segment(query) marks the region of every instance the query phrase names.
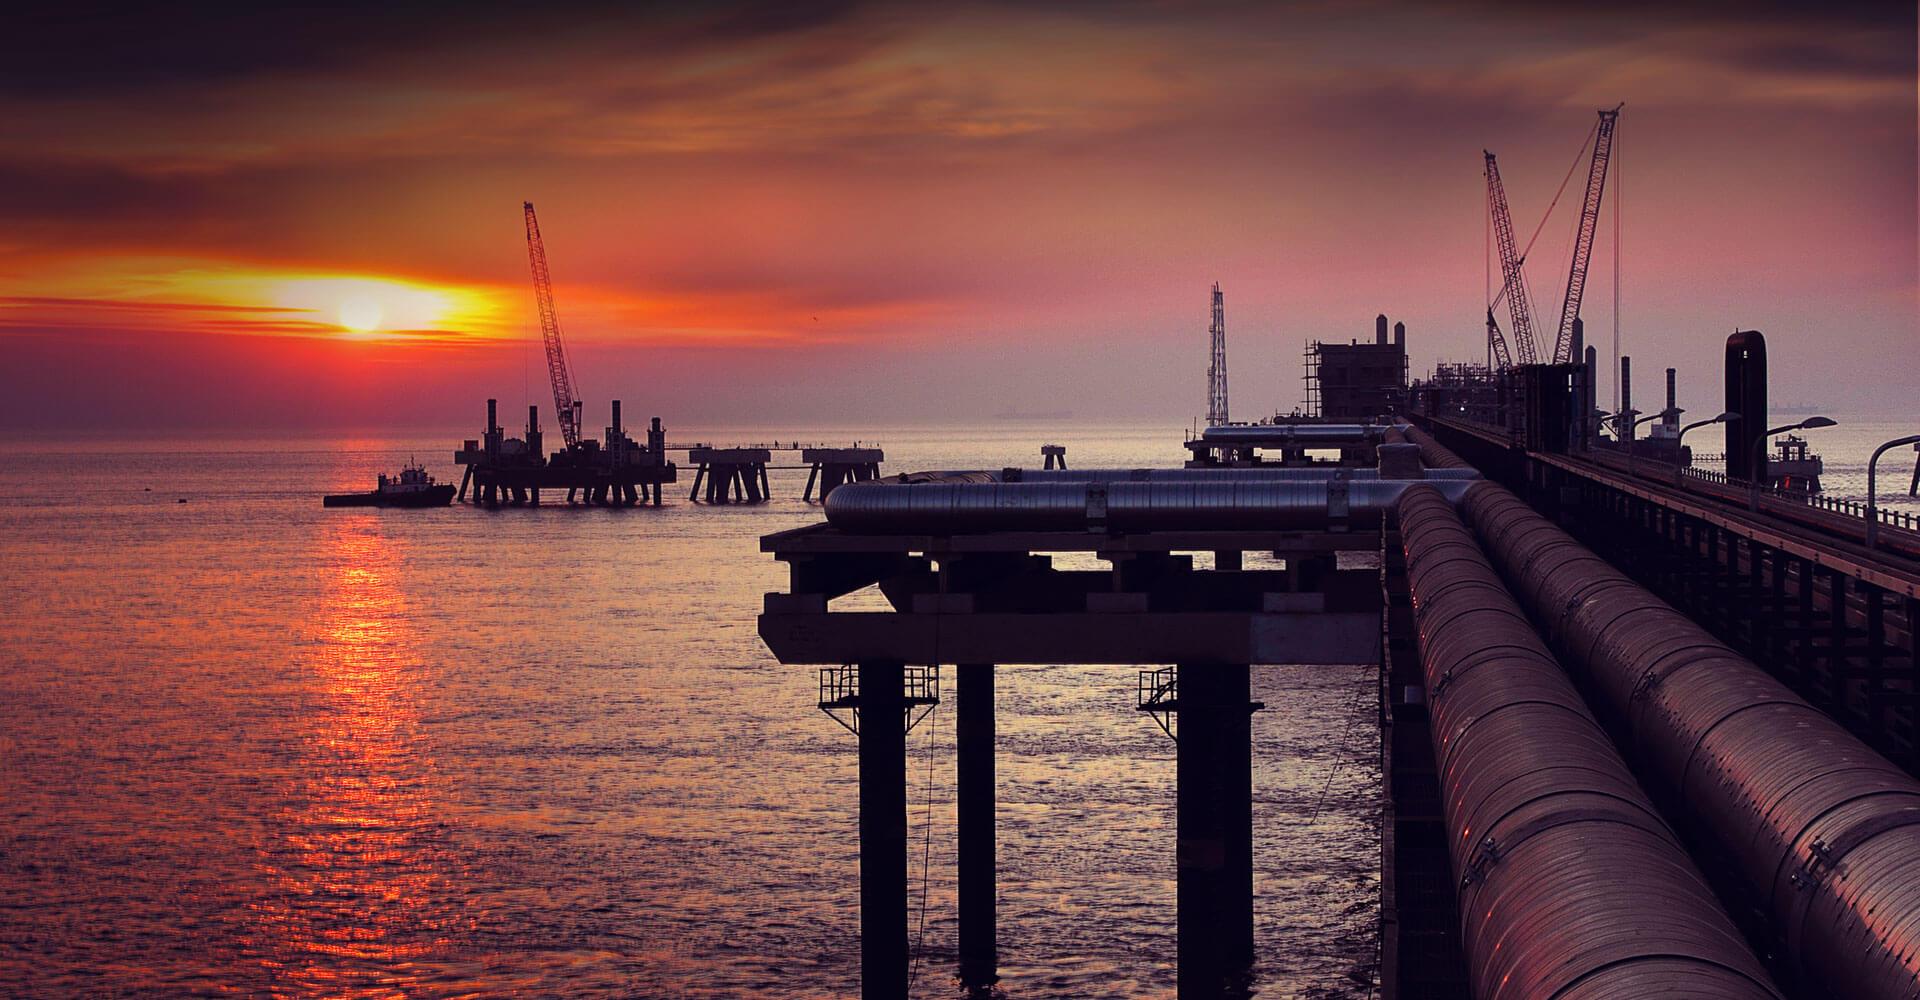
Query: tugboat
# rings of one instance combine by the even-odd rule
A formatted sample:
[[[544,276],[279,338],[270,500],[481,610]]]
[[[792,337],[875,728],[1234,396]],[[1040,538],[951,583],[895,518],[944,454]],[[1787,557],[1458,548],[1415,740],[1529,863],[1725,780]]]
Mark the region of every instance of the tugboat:
[[[1821,493],[1820,477],[1824,470],[1821,457],[1809,452],[1807,440],[1797,435],[1788,434],[1775,442],[1780,451],[1766,467],[1775,488],[1790,492],[1812,495]]]
[[[451,504],[455,494],[455,487],[450,484],[436,484],[432,476],[417,464],[408,464],[397,478],[379,474],[376,489],[363,493],[325,495],[323,502],[324,507],[401,507],[408,508],[446,506]]]

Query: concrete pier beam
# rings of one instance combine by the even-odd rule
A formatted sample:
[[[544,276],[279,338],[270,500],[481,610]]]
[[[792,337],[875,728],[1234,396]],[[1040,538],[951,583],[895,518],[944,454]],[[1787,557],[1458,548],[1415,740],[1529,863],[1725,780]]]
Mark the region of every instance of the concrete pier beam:
[[[1246,664],[1192,663],[1178,666],[1177,819],[1178,990],[1183,998],[1218,997],[1244,983],[1253,960],[1253,930],[1250,670]]]
[[[995,669],[993,664],[963,664],[956,666],[958,703],[955,714],[957,734],[958,886],[960,977],[962,988],[975,997],[987,996],[997,979],[997,889],[995,757]]]
[[[860,663],[859,692],[859,837],[860,841],[862,1000],[895,1000],[906,995],[908,973],[906,760],[905,755],[905,666],[896,660]]]

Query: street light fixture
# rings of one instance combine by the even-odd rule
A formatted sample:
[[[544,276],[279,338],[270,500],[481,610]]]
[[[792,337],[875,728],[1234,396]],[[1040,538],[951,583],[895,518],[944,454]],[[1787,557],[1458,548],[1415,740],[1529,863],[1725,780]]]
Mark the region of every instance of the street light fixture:
[[[1731,411],[1724,411],[1711,418],[1687,424],[1681,428],[1676,438],[1676,448],[1681,444],[1686,433],[1694,429],[1704,426],[1721,423],[1735,418],[1739,415]]]
[[[1627,451],[1629,466],[1629,473],[1632,474],[1635,468],[1635,454],[1638,437],[1637,430],[1640,425],[1655,420],[1661,419],[1666,415],[1664,411],[1645,416],[1633,421],[1632,428],[1626,436],[1625,444]]]
[[[1883,453],[1893,448],[1911,444],[1920,447],[1920,434],[1916,434],[1894,439],[1879,446],[1873,453],[1869,461],[1868,474],[1868,491],[1866,543],[1870,550],[1876,544],[1878,532],[1878,515],[1876,482],[1877,464]]]
[[[1600,430],[1606,430],[1613,427],[1613,443],[1620,443],[1620,413],[1608,413],[1602,409],[1595,409],[1594,414],[1594,426]]]
[[[1797,423],[1769,429],[1761,433],[1756,439],[1752,450],[1755,461],[1752,470],[1750,489],[1750,509],[1758,512],[1762,481],[1766,478],[1766,461],[1764,450],[1767,440],[1774,435],[1799,430],[1816,429],[1834,426],[1839,422],[1825,416],[1811,416]]]
[[[1737,417],[1734,411],[1723,411],[1714,417],[1689,423],[1681,427],[1675,439],[1675,451],[1677,460],[1682,456],[1686,455],[1686,464],[1682,467],[1676,460],[1675,473],[1676,485],[1684,471],[1692,467],[1690,453],[1685,452],[1683,445],[1685,435],[1691,430],[1708,425],[1724,423]]]

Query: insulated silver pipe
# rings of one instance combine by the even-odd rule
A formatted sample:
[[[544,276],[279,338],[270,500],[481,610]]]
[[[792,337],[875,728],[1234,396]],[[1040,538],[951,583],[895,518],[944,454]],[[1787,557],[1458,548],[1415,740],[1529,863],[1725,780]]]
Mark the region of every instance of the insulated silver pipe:
[[[1240,442],[1284,441],[1308,445],[1323,444],[1362,443],[1378,440],[1386,429],[1386,425],[1368,424],[1276,424],[1272,425],[1235,425],[1206,427],[1202,433],[1202,441],[1231,443]]]
[[[1376,527],[1404,490],[1415,485],[1429,484],[1456,503],[1474,480],[1340,480],[1323,478],[1318,480],[1251,480],[1156,482],[921,483],[912,485],[857,483],[834,490],[825,503],[827,522],[843,531],[868,534],[958,534],[1006,531],[1040,531],[1293,530],[1344,524],[1355,527]]]
[[[1329,467],[1253,466],[1249,467],[1058,470],[1007,469],[993,475],[997,482],[1109,482],[1124,481],[1145,482],[1320,481],[1343,478],[1354,481],[1381,479],[1377,468]],[[1426,477],[1434,479],[1480,479],[1477,469],[1429,469]]]

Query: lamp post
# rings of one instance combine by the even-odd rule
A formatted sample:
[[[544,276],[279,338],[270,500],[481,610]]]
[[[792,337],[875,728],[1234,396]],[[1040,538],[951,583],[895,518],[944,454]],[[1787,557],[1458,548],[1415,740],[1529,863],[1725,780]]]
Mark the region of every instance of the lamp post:
[[[1683,444],[1686,433],[1703,426],[1723,423],[1734,418],[1738,415],[1730,411],[1724,411],[1711,418],[1690,423],[1682,426],[1675,438],[1676,457],[1685,453]],[[1685,470],[1692,467],[1690,454],[1684,467],[1676,463],[1675,472],[1675,480],[1678,485]]]
[[[1634,474],[1636,445],[1638,437],[1637,428],[1642,424],[1662,418],[1666,415],[1662,412],[1648,415],[1633,421],[1632,428],[1626,436],[1626,443],[1629,463],[1629,473]]]
[[[1884,452],[1896,447],[1913,444],[1920,448],[1920,434],[1894,439],[1882,444],[1872,453],[1868,468],[1868,490],[1866,543],[1869,549],[1873,548],[1877,542],[1878,528],[1878,516],[1876,483],[1877,463]]]
[[[1758,512],[1762,481],[1767,477],[1764,450],[1767,440],[1777,434],[1806,429],[1814,429],[1835,426],[1838,422],[1826,416],[1812,416],[1794,424],[1781,426],[1763,431],[1756,439],[1753,446],[1754,470],[1750,486],[1750,509]]]
[[[1596,408],[1592,413],[1590,418],[1593,422],[1595,439],[1598,439],[1600,435],[1609,425],[1614,424],[1616,414],[1600,410]],[[1616,424],[1614,427],[1617,438],[1619,432]]]
[[[1705,420],[1693,422],[1683,426],[1676,437],[1676,449],[1682,444],[1685,434],[1694,429],[1713,424],[1724,423],[1738,415],[1730,411],[1724,411],[1713,417]]]

